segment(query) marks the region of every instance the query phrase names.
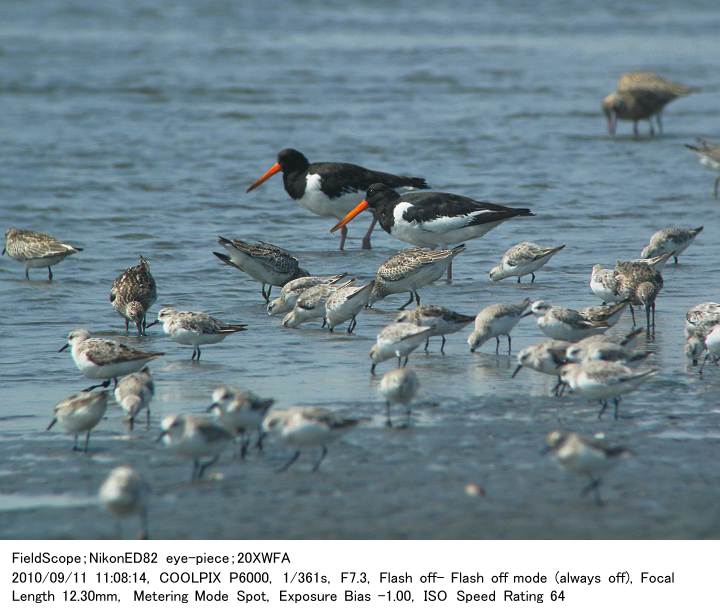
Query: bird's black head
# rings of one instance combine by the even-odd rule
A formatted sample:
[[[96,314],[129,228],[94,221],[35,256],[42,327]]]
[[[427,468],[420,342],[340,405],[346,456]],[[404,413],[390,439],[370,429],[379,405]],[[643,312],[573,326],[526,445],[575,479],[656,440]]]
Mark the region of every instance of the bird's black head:
[[[300,152],[291,148],[287,148],[280,151],[277,157],[277,161],[284,173],[289,172],[301,172],[307,169],[310,163],[306,157]]]
[[[376,183],[369,186],[366,193],[366,200],[368,203],[368,207],[372,209],[380,207],[386,203],[396,200],[400,196],[399,193],[392,188],[382,183]]]

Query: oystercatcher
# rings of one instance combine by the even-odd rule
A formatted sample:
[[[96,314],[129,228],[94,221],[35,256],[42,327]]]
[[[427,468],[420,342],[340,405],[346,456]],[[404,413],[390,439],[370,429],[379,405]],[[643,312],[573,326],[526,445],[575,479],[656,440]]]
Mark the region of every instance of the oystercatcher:
[[[310,163],[302,153],[293,149],[285,149],[278,152],[277,161],[261,177],[249,186],[248,193],[282,170],[284,187],[289,196],[303,207],[320,216],[341,219],[371,185],[380,182],[395,188],[429,188],[424,178],[399,176],[372,170],[351,163],[326,162]],[[370,237],[376,222],[375,215],[361,245],[365,249],[371,248]],[[348,230],[343,227],[339,250],[343,250]]]
[[[421,247],[434,248],[457,244],[482,236],[505,220],[518,216],[534,216],[528,208],[511,208],[491,203],[478,201],[456,194],[436,192],[420,192],[401,195],[386,184],[378,183],[368,187],[365,199],[347,214],[330,232],[343,228],[361,212],[368,208],[373,210],[382,228],[392,236],[405,242]],[[448,280],[452,279],[452,262],[448,268]]]

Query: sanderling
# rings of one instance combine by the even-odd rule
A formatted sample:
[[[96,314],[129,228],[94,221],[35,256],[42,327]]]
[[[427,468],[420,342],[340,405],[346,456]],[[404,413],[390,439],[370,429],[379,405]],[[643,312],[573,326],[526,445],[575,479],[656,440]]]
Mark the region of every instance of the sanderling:
[[[543,247],[531,242],[521,242],[505,252],[501,259],[500,264],[492,268],[489,273],[491,280],[498,281],[508,277],[516,277],[519,284],[523,276],[531,274],[531,282],[535,281],[535,272],[544,266],[550,259],[554,255],[565,247],[565,245],[554,247]]]
[[[150,272],[149,262],[144,257],[140,256],[138,265],[128,268],[114,280],[110,295],[110,301],[118,313],[125,319],[127,333],[130,320],[136,324],[138,335],[145,335],[146,321],[146,312],[155,302],[157,297],[155,280]]]
[[[566,350],[566,356],[568,361],[574,363],[580,363],[592,360],[602,360],[615,362],[632,363],[645,359],[651,355],[651,352],[631,349],[620,343],[614,342],[605,336],[592,336],[570,345]]]
[[[414,350],[430,335],[434,332],[434,327],[423,327],[410,323],[393,323],[386,326],[378,333],[376,343],[371,347],[370,355],[372,362],[370,373],[374,374],[376,365],[393,357],[397,357],[399,367],[404,356],[406,366],[409,354]]]
[[[222,386],[215,389],[212,395],[213,403],[208,407],[207,412],[211,412],[217,419],[219,424],[234,434],[240,435],[241,441],[240,458],[244,459],[248,450],[250,439],[250,433],[255,430],[260,432],[257,444],[258,448],[262,450],[262,435],[261,428],[263,419],[274,402],[273,398],[262,398],[250,391],[226,386]]]
[[[294,307],[297,299],[302,292],[310,288],[320,284],[333,284],[344,278],[347,274],[343,273],[335,276],[308,276],[295,279],[285,284],[282,288],[279,296],[267,304],[267,312],[269,316],[278,315],[282,315],[291,311]]]
[[[342,288],[338,287],[330,294],[325,304],[325,315],[329,331],[332,333],[337,325],[341,324],[349,320],[350,322],[347,329],[347,333],[351,334],[354,330],[357,324],[357,316],[367,304],[370,298],[374,284],[374,281],[360,287],[350,286]]]
[[[467,340],[471,352],[475,352],[476,349],[492,338],[496,338],[496,354],[499,354],[500,338],[501,334],[508,338],[508,355],[511,351],[511,338],[510,333],[522,318],[533,313],[529,310],[531,300],[527,297],[521,304],[495,304],[488,306],[480,311],[475,318],[475,328]]]
[[[263,430],[279,437],[286,445],[295,449],[293,456],[277,472],[285,471],[300,457],[302,449],[320,447],[322,452],[314,464],[312,470],[316,472],[327,453],[327,444],[343,435],[349,429],[357,425],[359,420],[348,418],[342,418],[325,409],[317,407],[291,407],[285,410],[269,412],[263,422]]]
[[[83,250],[84,249],[60,242],[50,235],[44,233],[14,228],[8,228],[5,233],[5,243],[2,254],[7,253],[13,259],[25,264],[25,276],[29,281],[29,269],[47,267],[48,271],[48,280],[53,280],[52,266],[58,263],[68,256]]]
[[[537,322],[540,329],[548,336],[554,339],[575,342],[594,334],[603,332],[610,327],[607,322],[590,322],[577,311],[572,309],[551,306],[547,301],[535,301],[531,307],[531,311],[538,317]]]
[[[57,404],[54,410],[54,417],[46,429],[50,430],[57,421],[64,431],[74,435],[73,451],[81,451],[77,444],[79,433],[86,433],[85,445],[83,451],[87,453],[91,431],[100,421],[104,415],[107,407],[108,392],[104,390],[99,392],[83,392],[73,395]]]
[[[652,118],[656,118],[659,131],[662,135],[662,124],[661,117],[664,107],[671,101],[696,91],[697,89],[667,80],[654,73],[645,71],[636,71],[621,75],[618,81],[617,90],[603,99],[601,107],[607,119],[608,131],[612,136],[616,133],[617,120],[633,120],[633,133],[638,136],[638,120],[647,120],[650,127],[650,134],[654,135],[654,130]]]
[[[262,295],[267,304],[270,300],[270,293],[273,286],[283,286],[288,282],[297,278],[309,276],[308,272],[300,267],[297,259],[284,250],[271,244],[263,242],[251,244],[238,239],[232,240],[219,236],[218,243],[227,249],[230,254],[226,255],[222,253],[214,252],[213,254],[227,265],[231,265],[244,272],[254,279],[262,284]],[[265,289],[266,283],[270,288]]]
[[[612,399],[615,407],[614,419],[619,418],[619,411],[620,395],[634,390],[650,377],[658,373],[655,369],[641,369],[635,370],[619,363],[600,360],[593,360],[578,364],[568,364],[560,368],[560,378],[573,391],[588,399],[601,401],[602,406],[597,418],[601,418],[608,404],[608,400]]]
[[[567,363],[566,350],[570,343],[565,341],[552,340],[548,340],[524,348],[517,354],[517,360],[518,364],[513,373],[511,378],[514,378],[524,366],[535,371],[550,375],[554,375],[558,377],[557,382],[553,389],[553,393],[558,395],[561,384],[559,373],[560,368]]]
[[[597,506],[603,504],[599,490],[601,483],[602,477],[620,458],[629,456],[629,451],[621,447],[611,446],[601,439],[582,436],[576,433],[559,431],[556,430],[548,434],[546,438],[547,447],[544,453],[551,453],[557,462],[570,472],[587,477],[591,482],[580,492],[583,496],[593,491]]]
[[[420,306],[420,298],[417,290],[441,278],[455,256],[465,250],[464,244],[449,250],[437,249],[413,248],[402,250],[388,259],[378,268],[374,285],[369,302],[370,306],[386,296],[393,294],[409,292],[411,297],[400,309],[404,308],[414,301]]]
[[[615,303],[623,299],[620,295],[619,290],[620,286],[615,277],[615,271],[612,269],[608,269],[599,264],[595,264],[592,269],[590,281],[590,287],[593,293],[605,303]]]
[[[703,337],[706,335],[709,325],[713,325],[720,322],[720,304],[713,302],[705,302],[692,307],[686,314],[685,336],[689,337],[697,333],[701,333]]]
[[[716,324],[709,330],[704,339],[704,344],[706,349],[706,353],[700,369],[700,374],[702,374],[706,363],[709,360],[717,366],[720,362],[720,324]]]
[[[675,226],[671,226],[658,231],[652,235],[648,245],[641,251],[641,257],[645,258],[649,258],[661,255],[670,252],[673,254],[674,262],[678,264],[678,258],[681,253],[685,251],[692,242],[703,229],[703,226],[695,228],[686,228]]]
[[[684,349],[684,352],[687,360],[691,362],[693,366],[697,366],[700,358],[706,353],[705,338],[697,334],[692,334],[686,338]]]
[[[326,323],[326,300],[337,290],[346,288],[353,284],[354,279],[350,279],[337,286],[326,284],[322,284],[311,287],[305,290],[297,297],[294,308],[282,319],[282,326],[290,328],[298,328],[303,322],[322,319],[322,328]]]
[[[114,393],[116,401],[123,409],[131,431],[134,426],[135,419],[144,408],[146,411],[146,429],[149,429],[150,423],[150,403],[154,395],[154,383],[148,367],[146,366],[141,370],[126,376],[119,380]]]
[[[138,539],[149,539],[148,520],[148,500],[150,492],[150,485],[134,470],[128,466],[120,466],[113,469],[100,487],[99,498],[102,504],[118,520],[118,538],[121,538],[122,532],[120,520],[131,515],[139,515],[141,523],[141,531]]]
[[[193,464],[192,480],[201,479],[206,469],[217,462],[222,452],[234,439],[233,434],[210,417],[201,417],[189,415],[171,415],[163,418],[161,425],[161,432],[157,439],[177,455],[192,458]],[[200,462],[204,459],[208,459],[205,463]]]
[[[88,388],[84,391],[89,391],[97,387],[108,387],[112,378],[117,386],[117,378],[139,371],[150,361],[164,355],[162,352],[145,352],[112,340],[97,338],[91,338],[89,331],[80,329],[71,331],[68,336],[68,342],[57,351],[61,352],[70,347],[72,357],[77,367],[88,379],[103,380],[103,383]]]
[[[595,306],[577,310],[577,312],[588,321],[592,323],[606,323],[611,327],[618,323],[623,313],[629,305],[629,300],[623,300],[617,303],[603,306]]]
[[[459,331],[475,320],[474,316],[460,314],[441,306],[427,304],[423,304],[414,309],[401,312],[396,318],[396,322],[403,322],[412,323],[419,326],[430,326],[435,328],[431,336],[440,336],[442,340],[440,351],[444,354],[444,348],[446,341],[445,336]],[[425,345],[425,350],[427,353],[429,342],[429,336]]]
[[[204,312],[178,311],[171,307],[165,307],[160,310],[156,321],[147,326],[151,327],[158,323],[162,323],[164,332],[175,342],[180,345],[190,346],[194,348],[191,360],[200,359],[202,345],[216,344],[229,335],[247,330],[247,325],[241,324],[229,324],[219,320]]]
[[[697,138],[698,144],[697,146],[687,144],[684,146],[696,153],[701,164],[714,171],[720,174],[720,144],[714,143],[703,139]],[[718,198],[720,182],[720,175],[715,179],[713,195]]]
[[[407,418],[406,427],[409,426],[411,415],[410,403],[416,394],[419,387],[419,380],[415,372],[409,368],[396,368],[385,373],[381,380],[378,388],[381,393],[386,399],[386,426],[392,427],[391,414],[391,403],[396,403],[405,405]]]

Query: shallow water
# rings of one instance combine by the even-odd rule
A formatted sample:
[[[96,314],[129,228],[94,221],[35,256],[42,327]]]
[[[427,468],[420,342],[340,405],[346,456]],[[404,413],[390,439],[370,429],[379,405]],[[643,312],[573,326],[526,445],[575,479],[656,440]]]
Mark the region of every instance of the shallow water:
[[[133,463],[154,486],[150,531],[154,537],[458,537],[716,537],[720,535],[718,370],[701,379],[686,367],[682,351],[684,312],[699,301],[718,300],[718,262],[712,247],[719,228],[712,178],[681,145],[701,135],[718,138],[717,101],[720,84],[716,63],[720,14],[715,3],[607,3],[588,10],[562,3],[514,3],[450,10],[428,2],[286,3],[262,7],[226,1],[179,6],[147,1],[109,7],[85,1],[3,3],[0,31],[2,128],[0,206],[1,225],[44,230],[86,249],[55,267],[52,285],[36,269],[27,283],[20,263],[0,258],[2,324],[0,435],[0,537],[113,537],[114,525],[92,502],[103,477],[117,464]],[[465,332],[449,337],[445,352],[412,355],[422,383],[413,430],[387,431],[367,354],[375,334],[403,300],[392,297],[360,316],[356,335],[329,335],[315,324],[288,331],[266,316],[258,285],[214,258],[217,234],[274,242],[294,252],[312,273],[348,272],[366,281],[384,258],[403,246],[377,230],[372,251],[358,250],[367,219],[351,224],[349,250],[340,254],[329,222],[292,204],[277,178],[248,196],[244,188],[270,165],[282,147],[297,147],[312,160],[346,160],[385,170],[424,176],[434,188],[532,209],[537,216],[509,222],[476,241],[456,260],[454,284],[437,283],[421,292],[423,300],[473,314],[489,303],[534,298],[574,307],[595,304],[587,284],[591,265],[636,256],[654,230],[674,223],[706,228],[677,266],[667,266],[657,314],[657,338],[647,344],[660,375],[623,402],[623,419],[597,421],[595,403],[549,397],[551,378],[523,371],[512,381],[513,359],[495,355],[493,342],[470,356]],[[250,325],[248,330],[204,351],[199,365],[153,327],[146,339],[126,338],[131,344],[168,353],[153,365],[157,390],[150,433],[141,427],[128,439],[115,403],[91,438],[91,455],[73,454],[69,435],[44,431],[56,402],[90,384],[77,371],[68,353],[56,354],[70,328],[87,327],[98,335],[123,337],[122,320],[107,301],[112,279],[141,254],[150,259],[161,304],[200,310]],[[285,405],[315,403],[369,420],[334,446],[317,475],[305,456],[285,475],[273,473],[289,453],[274,445],[242,464],[225,456],[206,482],[189,484],[190,467],[154,444],[159,418],[171,412],[198,412],[207,405],[212,388],[225,382],[248,387]],[[704,89],[667,107],[664,137],[633,139],[626,123],[616,139],[608,138],[599,105],[621,72],[640,67]],[[577,496],[583,481],[568,476],[539,454],[544,433],[559,426],[587,433],[602,431],[635,453],[609,476],[602,510]],[[521,240],[567,245],[531,284],[490,283],[487,272],[506,248]],[[542,339],[532,318],[514,331],[514,350]],[[481,484],[486,496],[466,497],[466,483]],[[630,329],[627,315],[616,328]]]

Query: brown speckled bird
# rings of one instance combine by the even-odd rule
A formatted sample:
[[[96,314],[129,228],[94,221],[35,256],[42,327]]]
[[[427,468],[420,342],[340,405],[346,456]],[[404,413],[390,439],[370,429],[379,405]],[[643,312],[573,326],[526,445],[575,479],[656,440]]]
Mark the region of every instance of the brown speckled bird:
[[[133,321],[137,327],[138,335],[145,335],[147,310],[154,304],[157,298],[155,280],[150,272],[149,263],[144,257],[140,256],[138,265],[129,268],[117,277],[113,283],[110,296],[110,300],[117,311],[125,320],[127,333],[129,326],[129,322]]]

